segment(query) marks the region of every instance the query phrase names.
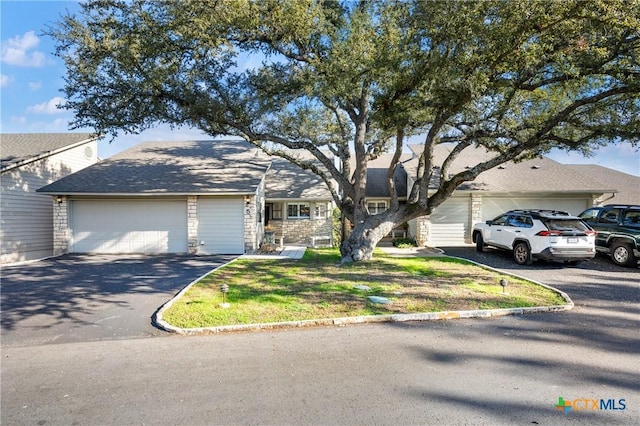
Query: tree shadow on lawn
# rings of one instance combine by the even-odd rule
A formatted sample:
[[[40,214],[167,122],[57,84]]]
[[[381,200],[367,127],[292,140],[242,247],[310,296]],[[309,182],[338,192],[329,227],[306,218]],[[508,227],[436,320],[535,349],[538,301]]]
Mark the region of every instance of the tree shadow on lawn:
[[[247,302],[281,303],[285,305],[293,300],[313,306],[323,303],[344,305],[342,315],[360,315],[365,308],[377,314],[388,314],[450,310],[486,309],[492,307],[512,307],[533,306],[544,304],[524,301],[522,296],[500,293],[499,279],[501,275],[470,265],[459,266],[459,262],[442,258],[437,261],[423,259],[410,259],[414,264],[402,267],[397,266],[398,258],[381,258],[370,262],[336,267],[338,257],[326,255],[323,260],[312,254],[301,261],[263,260],[239,261],[217,271],[200,282],[197,286],[208,290],[221,299],[220,284],[229,284],[227,300],[238,303]],[[368,301],[367,296],[381,296],[392,300],[393,304],[375,304]],[[510,289],[515,293],[517,288],[523,284],[517,282]],[[195,296],[186,303],[193,303],[197,300]],[[557,303],[565,303],[559,297]],[[365,290],[359,286],[370,287]]]

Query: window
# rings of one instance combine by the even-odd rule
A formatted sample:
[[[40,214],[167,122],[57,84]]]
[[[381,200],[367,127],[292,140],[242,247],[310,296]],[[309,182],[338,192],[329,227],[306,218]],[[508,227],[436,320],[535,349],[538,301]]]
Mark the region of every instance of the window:
[[[623,221],[623,225],[627,226],[640,227],[640,210],[629,210],[624,214]]]
[[[314,214],[314,218],[317,219],[322,219],[326,218],[327,214],[326,204],[315,204]]]
[[[281,203],[273,203],[272,207],[271,208],[271,219],[277,219],[281,220],[283,216],[282,217],[283,209],[283,204]]]
[[[615,224],[618,222],[619,210],[617,209],[611,209],[613,210],[604,211],[601,216],[599,222],[602,223],[611,223]]]
[[[508,220],[508,225],[510,226],[524,228],[529,228],[533,227],[533,222],[531,218],[527,216],[521,215],[513,215],[515,216],[510,216]]]
[[[310,207],[308,203],[289,203],[288,206],[288,218],[310,218]]]
[[[586,222],[590,223],[594,222],[597,218],[598,217],[599,209],[590,209],[581,213],[579,217],[585,221]]]
[[[503,215],[496,218],[491,221],[493,225],[497,225],[504,226],[508,225],[508,220],[509,222],[510,216],[508,215]]]
[[[370,214],[378,214],[383,212],[387,209],[386,204],[386,202],[382,201],[379,201],[375,202],[369,202],[367,205]]]

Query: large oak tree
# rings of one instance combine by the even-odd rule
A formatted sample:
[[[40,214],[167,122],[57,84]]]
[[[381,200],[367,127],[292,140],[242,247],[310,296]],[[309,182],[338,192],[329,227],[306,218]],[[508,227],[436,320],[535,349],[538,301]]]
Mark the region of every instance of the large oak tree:
[[[539,155],[555,147],[586,152],[600,145],[625,140],[637,145],[640,140],[640,4],[637,0],[545,1],[523,0],[467,2],[445,1],[220,0],[216,1],[103,0],[83,2],[80,14],[64,16],[49,32],[57,41],[57,54],[66,62],[65,107],[75,111],[74,128],[90,127],[103,134],[137,133],[160,122],[197,128],[212,136],[235,135],[271,153],[285,158],[323,177],[344,215],[356,226],[341,247],[343,262],[370,258],[375,244],[396,225],[431,212],[451,195],[457,186],[504,162]],[[365,200],[367,162],[388,151],[395,153],[387,175],[391,204],[386,212],[370,215]],[[407,137],[423,134],[424,150],[406,203],[399,203],[392,177]],[[484,147],[493,157],[450,176],[448,167],[462,150],[471,146]],[[445,142],[457,144],[442,164],[433,164],[434,145]],[[298,150],[308,151],[314,160],[294,154]]]

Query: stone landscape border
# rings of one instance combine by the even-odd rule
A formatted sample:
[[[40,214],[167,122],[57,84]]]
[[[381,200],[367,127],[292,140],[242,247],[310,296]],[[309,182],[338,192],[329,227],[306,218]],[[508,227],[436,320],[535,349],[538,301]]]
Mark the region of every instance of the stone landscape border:
[[[522,276],[487,266],[471,260],[453,256],[445,256],[467,261],[480,267],[534,283],[557,293],[566,301],[564,305],[477,310],[432,312],[424,313],[398,314],[348,317],[279,322],[273,323],[243,324],[211,327],[185,328],[176,327],[163,320],[163,312],[172,306],[174,302],[184,295],[190,288],[211,273],[232,263],[238,259],[235,259],[206,273],[189,284],[156,311],[152,317],[152,323],[157,327],[165,331],[185,335],[193,335],[214,334],[226,332],[273,330],[278,329],[299,328],[317,326],[344,326],[354,324],[444,320],[467,318],[487,318],[511,315],[523,315],[527,314],[557,312],[570,310],[574,307],[574,303],[567,294],[553,287]]]

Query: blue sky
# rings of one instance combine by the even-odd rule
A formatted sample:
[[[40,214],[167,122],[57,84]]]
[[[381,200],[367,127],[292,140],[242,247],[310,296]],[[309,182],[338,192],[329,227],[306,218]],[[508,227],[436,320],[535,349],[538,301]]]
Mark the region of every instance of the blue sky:
[[[57,109],[56,105],[64,102],[63,94],[59,91],[63,87],[64,63],[53,56],[54,42],[42,34],[46,26],[57,20],[67,10],[72,12],[78,10],[78,1],[8,1],[2,0],[0,4],[1,30],[0,89],[0,131],[4,133],[61,132],[69,131],[68,124],[72,117],[72,112]],[[626,144],[601,148],[595,156],[586,159],[582,154],[553,151],[549,157],[561,163],[576,164],[597,164],[640,177],[640,151]],[[160,126],[139,135],[122,135],[109,144],[106,140],[99,142],[99,155],[104,159],[145,140],[166,140],[209,139],[199,131],[187,128],[170,130],[167,126]],[[90,131],[89,128],[75,131]]]

